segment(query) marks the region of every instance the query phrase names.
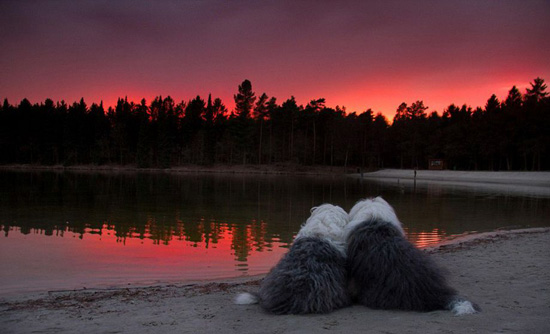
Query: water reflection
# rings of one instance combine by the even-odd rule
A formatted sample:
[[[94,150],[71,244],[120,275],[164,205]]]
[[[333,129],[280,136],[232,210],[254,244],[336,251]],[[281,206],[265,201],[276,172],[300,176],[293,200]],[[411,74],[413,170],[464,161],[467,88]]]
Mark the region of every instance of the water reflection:
[[[4,232],[4,238],[0,238],[0,267],[5,268],[0,275],[5,290],[28,281],[28,285],[47,284],[35,281],[49,276],[62,287],[72,281],[79,284],[94,284],[101,280],[131,282],[147,279],[165,280],[200,279],[256,274],[266,272],[286,250],[313,206],[328,202],[339,205],[348,210],[361,198],[382,195],[393,205],[405,226],[408,238],[418,246],[424,247],[465,232],[493,230],[502,227],[549,226],[550,199],[499,195],[484,191],[464,191],[435,184],[413,187],[346,178],[227,175],[123,173],[0,172],[0,226]]]
[[[188,222],[176,221],[172,224],[158,223],[154,218],[150,218],[145,224],[134,225],[105,223],[100,227],[89,225],[82,230],[73,228],[67,221],[67,226],[54,226],[54,228],[45,229],[2,225],[6,237],[13,233],[30,234],[41,234],[48,236],[64,237],[67,231],[71,236],[76,236],[80,239],[84,239],[86,235],[91,236],[97,236],[99,241],[102,241],[104,236],[110,237],[114,235],[114,242],[126,245],[127,240],[133,238],[151,240],[153,245],[163,245],[167,246],[176,242],[184,242],[186,246],[206,249],[213,248],[223,240],[228,242],[237,261],[246,261],[251,252],[262,252],[273,247],[274,243],[284,248],[288,247],[290,242],[281,240],[278,234],[267,234],[267,222],[254,220],[246,224],[219,223],[214,221],[207,222],[202,219],[197,222]]]
[[[448,237],[447,233],[443,230],[436,228],[430,231],[414,231],[408,228],[404,228],[408,239],[418,247],[422,248],[437,244],[443,241]]]

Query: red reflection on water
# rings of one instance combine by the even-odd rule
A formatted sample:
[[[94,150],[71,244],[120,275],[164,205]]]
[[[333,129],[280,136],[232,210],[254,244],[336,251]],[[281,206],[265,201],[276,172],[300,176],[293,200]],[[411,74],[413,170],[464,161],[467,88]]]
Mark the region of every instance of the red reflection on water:
[[[192,267],[194,271],[199,271],[209,276],[209,271],[215,275],[226,273],[230,275],[235,266],[235,262],[247,262],[249,267],[253,267],[256,262],[256,258],[262,258],[261,263],[269,262],[261,253],[267,250],[271,251],[281,248],[284,253],[286,245],[275,240],[267,240],[266,235],[266,222],[253,223],[245,226],[202,221],[194,224],[187,224],[180,222],[173,227],[167,229],[159,228],[158,224],[151,220],[146,225],[143,233],[134,231],[130,231],[122,236],[113,230],[113,226],[105,224],[100,231],[94,231],[98,236],[98,241],[89,245],[96,248],[94,252],[107,254],[116,253],[130,253],[142,260],[152,258],[158,264],[173,264],[177,263],[188,270]],[[116,247],[122,243],[125,247]],[[87,235],[82,239],[88,239]]]
[[[446,238],[446,234],[443,230],[436,228],[432,229],[434,230],[428,231],[415,231],[407,230],[407,239],[411,242],[416,246],[420,248],[424,248],[430,246],[440,243]]]
[[[18,227],[11,227],[0,243],[0,268],[1,294],[31,290],[35,291],[118,285],[214,279],[266,273],[275,265],[287,250],[288,244],[267,232],[267,223],[255,220],[246,225],[201,220],[197,223],[178,222],[174,224],[164,225],[150,219],[141,230],[106,224],[97,229],[86,228],[82,234],[61,229],[49,237],[40,230],[33,230],[28,234],[22,234]],[[407,230],[407,237],[412,243],[421,248],[440,243],[446,236],[445,231],[435,228],[430,231]]]
[[[122,233],[106,223],[101,229],[87,229],[83,235],[65,231],[52,236],[45,236],[38,230],[32,230],[30,234],[20,234],[18,228],[10,228],[9,237],[4,237],[0,244],[0,265],[3,269],[0,273],[0,281],[4,284],[0,288],[0,295],[16,291],[31,291],[66,289],[135,283],[145,284],[158,282],[187,281],[224,278],[265,273],[274,265],[287,250],[288,245],[274,238],[266,238],[266,222],[257,222],[244,226],[201,221],[193,227],[194,231],[189,231],[190,225],[179,223],[174,227],[164,230],[151,221],[150,226],[141,231],[130,231]]]

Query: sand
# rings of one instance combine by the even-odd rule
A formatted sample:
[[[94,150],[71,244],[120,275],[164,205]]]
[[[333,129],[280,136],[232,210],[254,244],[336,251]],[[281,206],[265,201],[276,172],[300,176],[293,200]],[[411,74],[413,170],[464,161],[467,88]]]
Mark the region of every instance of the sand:
[[[417,170],[416,177],[418,180],[453,182],[476,183],[511,184],[518,184],[544,186],[550,186],[550,172],[500,171],[501,172],[485,171],[462,171],[440,170]],[[363,173],[363,177],[374,178],[395,179],[410,180],[414,179],[414,170],[406,169],[383,169],[375,172]]]
[[[167,285],[124,289],[65,291],[44,293],[32,296],[20,296],[0,301],[0,333],[11,333],[365,333],[550,333],[550,228],[493,232],[455,240],[447,244],[424,250],[447,270],[450,282],[463,295],[479,304],[483,310],[478,314],[457,317],[446,311],[424,313],[374,310],[358,305],[324,315],[279,316],[266,313],[257,305],[234,305],[232,300],[238,292],[257,290],[259,278],[254,278],[182,285]]]
[[[451,187],[454,189],[468,191],[480,191],[506,195],[514,195],[536,197],[550,197],[550,172],[523,172],[519,171],[511,172],[504,171],[500,172],[476,171],[424,170],[420,170],[416,171],[416,179],[414,170],[399,169],[384,169],[379,171],[360,174],[351,174],[348,176],[404,187],[408,187],[427,188],[435,186],[443,186],[447,188]]]

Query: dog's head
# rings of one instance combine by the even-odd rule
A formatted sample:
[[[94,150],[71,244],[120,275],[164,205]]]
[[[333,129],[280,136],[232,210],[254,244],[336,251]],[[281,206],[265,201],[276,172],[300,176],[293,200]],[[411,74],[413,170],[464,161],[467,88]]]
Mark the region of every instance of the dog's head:
[[[392,207],[381,197],[375,197],[377,198],[372,198],[361,200],[354,205],[349,214],[349,222],[346,227],[346,235],[352,231],[356,226],[366,221],[373,222],[386,222],[392,225],[404,236],[405,234],[402,228],[401,223],[397,217]]]
[[[324,204],[322,205],[311,209],[311,215],[303,225],[298,233],[296,238],[305,237],[312,237],[328,239],[328,240],[336,242],[345,242],[345,234],[344,229],[348,222],[348,215],[341,207],[328,204]]]

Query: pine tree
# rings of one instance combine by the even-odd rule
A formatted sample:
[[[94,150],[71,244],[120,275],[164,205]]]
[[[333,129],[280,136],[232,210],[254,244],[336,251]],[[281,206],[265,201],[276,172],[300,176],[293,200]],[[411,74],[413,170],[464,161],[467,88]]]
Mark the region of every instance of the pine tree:
[[[235,105],[235,111],[236,115],[233,119],[232,133],[237,147],[238,152],[242,155],[243,164],[246,164],[248,156],[251,150],[251,145],[253,133],[253,122],[250,116],[251,111],[254,105],[256,99],[255,94],[252,90],[252,86],[250,80],[244,80],[238,88],[238,93],[234,95]]]

